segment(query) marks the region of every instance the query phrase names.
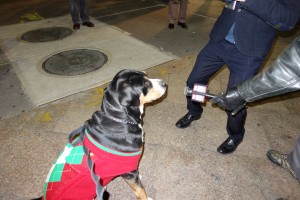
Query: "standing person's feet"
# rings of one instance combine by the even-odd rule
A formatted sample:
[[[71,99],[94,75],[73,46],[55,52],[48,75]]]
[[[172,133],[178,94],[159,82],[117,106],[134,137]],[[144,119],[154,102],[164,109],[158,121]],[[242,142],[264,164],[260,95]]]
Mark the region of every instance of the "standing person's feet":
[[[76,30],[80,29],[80,24],[79,23],[75,23],[74,25],[73,23],[73,29]]]
[[[174,24],[170,23],[169,22],[168,28],[170,29],[174,29]]]
[[[83,22],[82,25],[89,27],[94,27],[94,24],[92,22],[88,21],[87,22]]]
[[[193,121],[200,119],[201,115],[194,116],[188,113],[187,114],[178,120],[175,125],[176,125],[176,127],[180,128],[184,128],[188,127],[191,123]]]
[[[184,22],[178,22],[178,25],[185,29],[188,29],[188,27],[186,23]]]
[[[226,154],[233,153],[241,142],[243,141],[243,138],[242,138],[235,140],[234,140],[230,137],[228,137],[217,149],[218,152],[222,154]]]

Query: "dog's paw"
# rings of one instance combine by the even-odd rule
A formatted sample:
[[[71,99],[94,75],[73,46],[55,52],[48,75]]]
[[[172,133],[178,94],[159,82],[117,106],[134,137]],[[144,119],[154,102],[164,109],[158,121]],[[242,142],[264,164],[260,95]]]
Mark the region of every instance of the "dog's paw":
[[[148,197],[148,200],[154,200],[150,197]]]

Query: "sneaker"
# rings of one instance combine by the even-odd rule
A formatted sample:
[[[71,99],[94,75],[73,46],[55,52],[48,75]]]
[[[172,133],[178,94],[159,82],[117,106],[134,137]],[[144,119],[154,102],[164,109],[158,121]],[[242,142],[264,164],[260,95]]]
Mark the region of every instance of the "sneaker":
[[[267,152],[267,156],[271,161],[279,166],[280,166],[286,169],[291,173],[293,177],[297,179],[295,171],[291,168],[289,163],[288,162],[287,157],[288,159],[288,154],[282,154],[275,150],[270,150]]]

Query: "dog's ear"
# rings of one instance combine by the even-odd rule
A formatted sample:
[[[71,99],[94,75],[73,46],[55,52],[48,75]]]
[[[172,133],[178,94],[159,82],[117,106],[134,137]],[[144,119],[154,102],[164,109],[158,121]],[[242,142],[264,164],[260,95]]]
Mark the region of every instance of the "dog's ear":
[[[126,107],[135,106],[133,107],[138,107],[140,104],[140,95],[138,94],[134,91],[133,90],[129,91],[127,89],[127,91],[123,93],[123,95],[118,96],[120,97],[119,100],[121,105]]]
[[[124,96],[123,95],[121,102],[120,100],[121,105],[127,107],[132,107],[130,106],[136,107],[140,106],[140,96],[135,94],[130,94],[132,95]]]
[[[127,81],[123,83],[122,88],[122,94],[121,94],[119,99],[121,104],[122,105],[127,107],[132,106],[136,107],[140,106],[140,95],[141,95],[144,82],[144,77],[139,74],[140,75],[134,75],[129,77]]]

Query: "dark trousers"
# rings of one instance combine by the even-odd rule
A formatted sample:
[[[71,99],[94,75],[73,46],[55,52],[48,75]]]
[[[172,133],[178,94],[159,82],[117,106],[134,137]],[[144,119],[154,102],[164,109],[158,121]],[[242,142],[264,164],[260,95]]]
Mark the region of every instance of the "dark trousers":
[[[207,85],[211,77],[226,64],[230,70],[230,74],[228,83],[227,88],[230,88],[243,81],[255,75],[259,70],[265,57],[254,57],[248,56],[241,54],[235,45],[230,43],[225,40],[221,40],[223,41],[216,43],[211,41],[202,49],[198,55],[196,62],[193,69],[188,78],[187,83],[188,87],[192,88],[195,83]],[[228,117],[227,122],[227,132],[229,136],[236,140],[243,137],[245,131],[244,127],[247,113],[246,109],[242,109],[241,111],[234,116],[231,116],[230,112],[227,112]],[[203,111],[201,104],[190,100],[192,99],[187,96],[187,108],[191,115],[201,115]]]
[[[86,0],[70,0],[70,10],[73,23],[80,23],[80,18],[82,22],[86,22],[90,20],[89,19],[87,7]]]

